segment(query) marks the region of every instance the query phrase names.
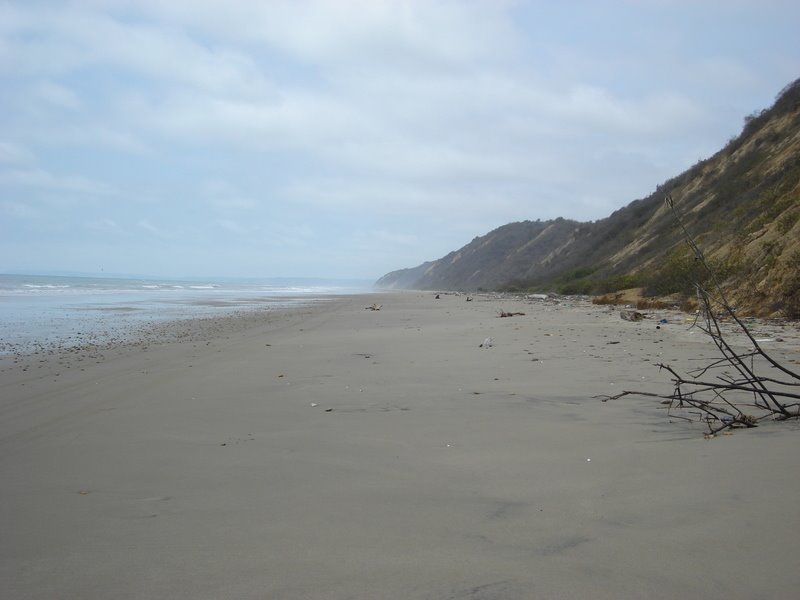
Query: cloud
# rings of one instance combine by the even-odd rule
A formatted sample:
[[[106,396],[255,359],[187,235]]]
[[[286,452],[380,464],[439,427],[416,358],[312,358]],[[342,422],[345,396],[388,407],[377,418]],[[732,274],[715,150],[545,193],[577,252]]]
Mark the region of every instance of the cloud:
[[[207,204],[213,208],[224,212],[237,211],[251,211],[259,207],[260,203],[256,200],[246,196],[233,184],[225,180],[217,178],[212,178],[201,183],[199,187],[201,194],[208,197]]]
[[[4,40],[5,56],[16,50],[21,58],[16,64],[10,61],[0,62],[3,68],[15,72],[60,75],[81,68],[112,66],[174,84],[178,83],[204,90],[236,94],[262,93],[270,88],[253,59],[246,54],[233,49],[204,44],[194,39],[183,27],[173,27],[145,20],[127,21],[96,10],[90,4],[69,4],[60,11],[44,5],[35,5],[26,10],[5,6],[5,16],[13,23],[5,28],[17,36],[6,35]]]
[[[462,186],[454,184],[422,185],[413,181],[388,181],[380,177],[357,179],[346,177],[311,178],[293,182],[282,191],[282,196],[299,205],[326,212],[339,212],[345,214],[357,214],[364,212],[372,218],[383,218],[391,221],[410,220],[419,226],[436,224],[450,228],[455,223],[467,220],[479,227],[488,220],[507,218],[513,221],[515,212],[519,210],[519,201],[526,202],[524,198],[493,186],[486,185],[471,187],[468,182]],[[465,197],[470,201],[465,208]]]
[[[560,117],[569,124],[587,127],[597,131],[604,131],[620,135],[631,134],[655,134],[667,132],[676,126],[686,128],[697,122],[702,113],[689,99],[678,93],[669,93],[632,100],[625,100],[617,98],[606,89],[585,85],[578,85],[562,96],[552,96],[545,111],[555,117]]]
[[[156,235],[162,235],[162,232],[154,225],[150,221],[146,219],[142,219],[138,221],[137,226],[142,229]]]
[[[82,107],[82,102],[76,93],[67,87],[44,79],[36,84],[34,93],[36,97],[54,106],[71,110],[75,110]]]
[[[85,228],[98,233],[110,235],[117,237],[127,235],[127,233],[111,218],[104,217],[91,220],[84,224]]]
[[[419,239],[417,235],[409,233],[389,231],[381,229],[371,232],[369,237],[374,241],[402,246],[413,246],[419,243]]]
[[[231,219],[222,219],[218,221],[218,225],[223,229],[228,232],[238,235],[247,236],[252,233],[251,228],[246,227]]]
[[[372,64],[376,61],[395,67],[409,63],[416,68],[456,63],[470,63],[482,57],[505,53],[518,40],[518,33],[509,21],[506,12],[509,3],[498,0],[429,2],[425,0],[411,0],[403,2],[362,0],[274,0],[268,3],[234,0],[225,3],[225,10],[221,11],[219,2],[204,0],[176,0],[166,3],[155,0],[114,3],[133,6],[154,18],[226,39],[245,40],[250,43],[264,44],[298,60],[313,64],[346,65]]]
[[[233,210],[251,210],[256,208],[260,205],[256,200],[244,197],[227,197],[223,198],[215,198],[210,200],[209,203],[215,208],[226,211]]]
[[[751,67],[747,66],[740,60],[726,56],[712,55],[687,65],[687,74],[693,79],[696,84],[701,84],[705,86],[712,84],[722,89],[730,90],[730,93],[738,93],[758,85],[758,77]]]
[[[40,219],[43,213],[30,205],[22,202],[10,201],[2,201],[0,204],[0,210],[8,216],[12,218],[28,220]]]
[[[27,148],[13,143],[0,141],[0,165],[26,165],[32,163],[34,160],[34,156]]]
[[[0,185],[34,188],[39,188],[49,190],[101,196],[107,196],[116,194],[114,187],[105,183],[79,175],[55,175],[43,168],[28,168],[26,169],[17,169],[0,172]]]
[[[139,138],[137,132],[123,130],[119,125],[110,126],[94,123],[84,123],[80,124],[59,122],[56,128],[42,128],[30,131],[35,135],[37,142],[48,145],[79,146],[117,151],[127,154],[155,154],[156,152],[148,143]]]
[[[240,193],[236,186],[231,183],[230,182],[220,178],[209,178],[199,183],[199,188],[201,193],[212,196],[228,196],[237,195]]]
[[[72,47],[87,67],[107,65],[137,72],[162,86],[157,94],[142,86],[118,94],[117,111],[144,127],[187,142],[224,143],[237,147],[268,151],[294,149],[340,160],[351,156],[350,164],[376,163],[384,154],[380,169],[394,169],[412,160],[421,174],[462,163],[461,171],[497,170],[501,164],[513,169],[508,151],[498,155],[498,148],[476,147],[486,139],[499,141],[503,135],[534,145],[542,127],[571,131],[586,127],[624,133],[661,133],[686,117],[696,119],[697,112],[688,100],[675,93],[640,99],[619,99],[601,86],[581,85],[558,91],[524,75],[526,66],[496,69],[496,61],[519,50],[519,31],[510,20],[506,3],[354,2],[274,2],[267,5],[237,1],[221,13],[216,2],[100,2],[74,6],[72,10],[25,23],[27,28],[39,27]],[[305,62],[315,75],[304,81],[281,76],[287,59]],[[145,20],[127,21],[94,11],[90,7],[134,10],[146,16]],[[255,46],[233,45],[242,37]],[[450,65],[449,69],[431,68],[442,63]],[[424,155],[437,156],[435,161],[423,160]],[[491,122],[501,126],[492,134]],[[415,68],[404,68],[410,59]]]
[[[315,243],[317,237],[316,233],[312,227],[306,224],[299,224],[295,225],[287,223],[283,224],[275,224],[270,227],[264,242],[273,248],[301,248],[308,247]],[[319,248],[322,256],[316,257],[321,260],[326,259],[331,252],[332,248]]]
[[[330,144],[344,139],[349,135],[357,135],[363,120],[354,110],[336,98],[290,89],[283,90],[280,99],[256,100],[196,94],[185,90],[176,89],[157,100],[131,96],[125,102],[125,112],[143,126],[176,139],[207,144],[222,144],[249,150],[264,151],[294,149],[312,151],[319,144]]]
[[[298,248],[348,265],[399,261],[403,253],[428,259],[507,221],[552,217],[601,218],[719,147],[740,128],[742,117],[770,100],[795,71],[800,55],[796,41],[783,32],[790,5],[754,9],[741,2],[731,11],[665,2],[561,5],[510,0],[228,0],[75,0],[0,4],[0,175],[5,215],[94,224],[96,230],[140,232],[186,245],[209,240],[223,265],[225,256],[269,248],[271,264],[283,265],[290,247],[294,259],[312,269],[313,259],[300,262]],[[774,23],[768,40],[749,25],[754,18],[759,26]],[[739,40],[752,38],[754,52],[745,51]],[[707,29],[718,18],[730,28]]]

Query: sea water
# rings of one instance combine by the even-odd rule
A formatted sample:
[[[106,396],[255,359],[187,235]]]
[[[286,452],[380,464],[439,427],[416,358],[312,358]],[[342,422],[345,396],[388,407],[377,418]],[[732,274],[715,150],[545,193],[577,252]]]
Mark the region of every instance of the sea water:
[[[322,301],[340,294],[363,293],[371,291],[371,283],[366,281],[338,281],[307,279],[275,279],[255,280],[214,278],[191,280],[177,280],[134,278],[0,275],[0,354],[29,351],[46,344],[69,344],[71,340],[80,339],[100,343],[112,338],[120,338],[142,326],[152,323],[208,316],[222,316],[243,311],[279,309]]]

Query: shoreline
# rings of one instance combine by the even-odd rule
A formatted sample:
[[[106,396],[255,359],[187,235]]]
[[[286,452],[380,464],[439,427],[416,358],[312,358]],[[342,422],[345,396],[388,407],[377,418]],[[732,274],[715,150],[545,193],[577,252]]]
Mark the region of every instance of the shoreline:
[[[754,430],[704,441],[700,424],[671,423],[659,404],[637,397],[604,404],[592,397],[628,386],[657,390],[671,387],[654,365],[661,360],[685,367],[713,350],[708,342],[687,329],[683,314],[663,311],[668,323],[622,321],[615,310],[581,301],[552,304],[477,295],[469,304],[461,297],[420,291],[343,296],[310,307],[194,322],[159,339],[109,348],[96,357],[44,355],[28,365],[1,363],[0,464],[3,544],[0,573],[9,597],[236,598],[386,598],[391,599],[696,597],[710,598],[791,597],[800,583],[794,564],[800,545],[791,522],[800,493],[794,462],[798,423],[767,423]],[[798,358],[798,328],[786,326],[774,348],[779,357]],[[499,310],[526,314],[499,319]]]
[[[90,370],[112,362],[141,359],[160,350],[170,353],[188,350],[188,345],[219,343],[238,335],[245,335],[250,331],[269,331],[271,327],[280,327],[303,320],[308,315],[324,310],[324,306],[351,296],[328,296],[330,297],[296,298],[299,303],[277,307],[243,309],[220,315],[203,315],[157,321],[145,321],[101,332],[98,336],[90,334],[84,339],[66,336],[41,342],[21,350],[12,350],[0,355],[0,381],[3,385],[33,383],[41,379],[71,375],[78,377]],[[55,378],[51,383],[59,383]]]
[[[338,286],[331,280],[282,279],[248,280],[217,279],[196,283],[179,280],[160,280],[74,277],[47,277],[0,275],[0,355],[39,350],[56,345],[74,346],[134,338],[139,331],[172,321],[221,316],[248,311],[259,311],[265,308],[279,308],[323,298],[370,291],[351,287],[352,281],[340,281]]]
[[[59,316],[42,317],[34,325],[34,331],[0,340],[0,361],[9,356],[18,358],[29,354],[71,351],[83,347],[99,349],[122,345],[135,345],[143,340],[148,340],[152,343],[177,337],[180,331],[198,329],[195,322],[206,323],[218,320],[234,327],[237,321],[255,315],[299,308],[327,301],[337,296],[327,296],[267,297],[259,299],[248,299],[246,306],[224,301],[197,300],[187,303],[190,312],[180,315],[149,310],[125,304],[106,306],[76,307],[69,309],[61,308]],[[88,317],[82,320],[72,318],[83,313]]]

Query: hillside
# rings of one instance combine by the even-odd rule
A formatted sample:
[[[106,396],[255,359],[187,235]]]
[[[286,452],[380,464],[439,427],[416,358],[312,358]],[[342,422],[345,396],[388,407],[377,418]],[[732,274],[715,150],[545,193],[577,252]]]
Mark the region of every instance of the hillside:
[[[504,225],[440,259],[387,274],[377,282],[378,287],[455,290],[521,290],[600,294],[640,286],[648,296],[691,292],[691,280],[700,272],[663,200],[668,194],[742,314],[800,316],[800,79],[785,87],[771,108],[747,117],[742,133],[713,156],[658,186],[651,196],[634,201],[604,219],[588,224],[558,218],[551,221],[527,221]]]

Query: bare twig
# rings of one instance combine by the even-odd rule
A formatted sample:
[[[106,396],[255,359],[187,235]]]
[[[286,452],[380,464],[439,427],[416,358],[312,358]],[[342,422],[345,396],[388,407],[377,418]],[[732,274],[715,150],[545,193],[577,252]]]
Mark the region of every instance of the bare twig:
[[[630,395],[659,398],[669,405],[668,412],[670,416],[690,421],[695,420],[686,415],[695,415],[708,426],[708,437],[731,427],[756,427],[759,422],[768,418],[783,420],[800,418],[800,402],[785,403],[785,400],[800,400],[800,394],[794,388],[800,385],[800,375],[778,362],[763,349],[728,301],[718,278],[685,226],[676,209],[672,198],[668,196],[666,201],[688,245],[708,276],[713,292],[706,289],[699,280],[695,285],[699,308],[693,324],[711,338],[721,356],[683,375],[667,364],[659,364],[659,369],[669,372],[674,387],[672,393],[665,394],[628,390],[612,396],[599,396],[602,401],[615,400]],[[719,316],[730,317],[738,331],[745,334],[753,348],[745,352],[738,351],[730,345],[720,325]],[[775,368],[788,377],[780,379],[759,375],[761,368]],[[712,371],[723,368],[730,369],[735,375],[725,372],[711,380],[705,379]]]
[[[523,312],[507,312],[501,309],[499,312],[498,316],[501,318],[511,317],[516,316],[523,316],[526,314]]]

